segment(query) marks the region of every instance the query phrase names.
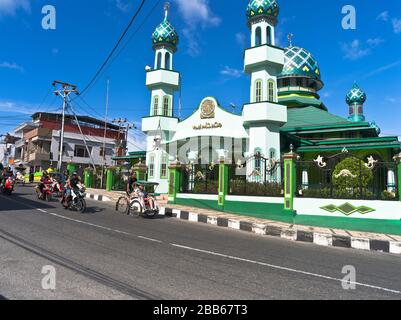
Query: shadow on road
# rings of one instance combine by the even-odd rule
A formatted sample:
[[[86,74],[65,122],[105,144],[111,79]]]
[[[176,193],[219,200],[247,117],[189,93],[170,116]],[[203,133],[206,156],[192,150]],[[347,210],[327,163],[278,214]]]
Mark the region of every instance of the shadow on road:
[[[44,209],[53,208],[45,202],[41,202],[32,200],[22,196],[30,194],[21,193],[17,191],[10,196],[0,194],[0,211],[14,211],[34,209]]]

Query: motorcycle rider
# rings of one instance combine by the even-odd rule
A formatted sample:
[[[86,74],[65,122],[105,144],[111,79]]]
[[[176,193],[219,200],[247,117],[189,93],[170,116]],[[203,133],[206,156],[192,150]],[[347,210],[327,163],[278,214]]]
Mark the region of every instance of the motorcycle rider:
[[[67,180],[65,197],[63,197],[62,202],[67,201],[67,203],[70,199],[70,197],[73,197],[74,200],[75,196],[75,193],[76,195],[81,187],[81,179],[78,174],[77,172],[73,172],[73,173],[69,179]]]
[[[50,179],[48,174],[47,171],[44,171],[41,178],[39,183],[38,186],[40,193],[43,197],[43,191],[46,186],[50,184]]]

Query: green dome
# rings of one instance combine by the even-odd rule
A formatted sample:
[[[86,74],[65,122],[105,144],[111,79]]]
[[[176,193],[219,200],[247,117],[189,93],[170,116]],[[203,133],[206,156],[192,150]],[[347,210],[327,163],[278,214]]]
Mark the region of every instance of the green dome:
[[[282,73],[279,76],[280,78],[296,76],[301,76],[311,78],[321,82],[321,75],[319,66],[317,60],[313,57],[311,53],[304,49],[300,47],[294,46],[290,46],[285,49],[285,62]]]
[[[346,102],[348,105],[359,104],[363,105],[366,101],[367,97],[364,91],[355,83],[352,88],[348,93],[346,96]]]
[[[251,21],[255,18],[263,16],[273,18],[274,21],[277,21],[277,18],[279,14],[279,8],[278,4],[276,0],[250,0],[250,1],[247,7],[247,16],[249,20],[250,21]]]
[[[162,23],[157,27],[152,36],[153,46],[164,45],[170,46],[175,50],[177,46],[179,41],[179,37],[175,29],[166,17]]]

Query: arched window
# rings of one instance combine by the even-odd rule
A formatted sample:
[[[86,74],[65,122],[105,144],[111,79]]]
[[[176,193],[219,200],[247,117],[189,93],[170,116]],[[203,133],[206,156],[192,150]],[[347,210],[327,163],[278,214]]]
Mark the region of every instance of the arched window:
[[[165,55],[165,68],[169,70],[171,70],[171,55],[168,51]]]
[[[262,43],[262,34],[261,27],[257,27],[255,31],[255,46],[260,46]]]
[[[156,116],[158,115],[159,103],[159,97],[157,96],[155,96],[153,102],[153,115]]]
[[[170,102],[170,100],[168,96],[165,96],[163,100],[163,116],[169,116]]]
[[[155,165],[155,157],[156,156],[152,155],[151,154],[149,162],[148,171],[149,178],[154,178],[155,170],[154,171]]]
[[[275,84],[273,80],[269,80],[268,83],[268,101],[273,102],[275,101]]]
[[[269,25],[266,30],[267,34],[266,33],[267,37],[267,43],[268,45],[272,45],[272,29]]]
[[[157,69],[160,69],[162,65],[162,55],[160,51],[157,55]]]
[[[276,160],[276,150],[273,148],[272,147],[269,151],[269,156],[271,160]]]
[[[255,83],[255,102],[261,102],[263,98],[262,87],[262,80],[256,80]]]

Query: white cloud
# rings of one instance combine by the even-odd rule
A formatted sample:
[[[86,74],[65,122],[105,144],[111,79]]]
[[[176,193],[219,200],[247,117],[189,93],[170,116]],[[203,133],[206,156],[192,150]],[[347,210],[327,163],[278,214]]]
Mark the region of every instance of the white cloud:
[[[367,40],[367,44],[372,47],[374,47],[378,46],[383,43],[385,42],[385,40],[381,38],[372,38]]]
[[[394,32],[397,34],[401,33],[401,19],[396,19],[395,17],[392,21],[393,27]]]
[[[24,68],[23,67],[19,65],[14,62],[13,63],[7,62],[4,62],[0,63],[0,68],[10,69],[13,70],[17,70],[21,72],[24,72]]]
[[[131,9],[131,5],[130,3],[123,0],[115,0],[115,4],[116,6],[121,12],[126,13],[130,11]]]
[[[225,66],[220,72],[220,74],[231,78],[239,78],[243,75],[243,71],[234,68],[228,67],[230,66]]]
[[[385,12],[381,12],[377,17],[377,20],[388,21],[390,17],[389,14],[389,12],[387,11],[383,11]]]
[[[18,10],[22,10],[28,12],[30,12],[30,1],[28,0],[0,0],[0,16],[14,16]]]
[[[211,9],[209,4],[209,0],[190,0],[192,1],[184,0],[175,0],[178,6],[178,8],[183,18],[187,25],[193,26],[194,28],[200,25],[203,27],[215,27],[219,25],[222,20],[214,14]]]
[[[185,23],[186,27],[182,31],[182,33],[187,42],[188,47],[187,50],[190,55],[193,56],[199,55],[201,50],[200,46],[200,42],[199,29],[203,29],[220,26],[221,19],[212,12],[209,2],[209,0],[174,0],[178,7],[178,10],[182,17]]]
[[[239,32],[235,34],[235,38],[237,43],[240,47],[245,47],[246,45],[246,39],[247,39],[245,34],[241,32]]]
[[[342,44],[342,48],[344,55],[345,58],[351,60],[357,60],[365,56],[370,54],[371,51],[370,48],[366,48],[362,47],[361,42],[360,40],[355,40],[350,43],[344,43]]]
[[[401,59],[390,64],[383,66],[372,71],[365,76],[365,78],[371,77],[375,75],[379,74],[388,70],[390,70],[401,65]]]

